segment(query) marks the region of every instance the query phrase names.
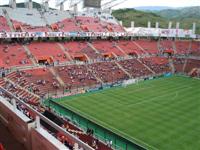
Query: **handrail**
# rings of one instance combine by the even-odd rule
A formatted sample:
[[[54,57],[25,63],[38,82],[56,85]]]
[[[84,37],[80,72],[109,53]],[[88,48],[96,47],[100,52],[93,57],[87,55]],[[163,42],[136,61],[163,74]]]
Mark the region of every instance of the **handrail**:
[[[17,101],[25,106],[26,106],[26,108],[30,110],[36,114],[36,116],[39,116],[39,118],[52,127],[63,134],[64,135],[70,138],[81,147],[86,150],[94,150],[94,149],[79,139],[75,136],[66,131],[62,128],[56,124],[52,121],[47,118],[43,115],[34,109],[18,98],[8,91],[2,87],[0,87],[1,90],[5,92],[12,97]]]

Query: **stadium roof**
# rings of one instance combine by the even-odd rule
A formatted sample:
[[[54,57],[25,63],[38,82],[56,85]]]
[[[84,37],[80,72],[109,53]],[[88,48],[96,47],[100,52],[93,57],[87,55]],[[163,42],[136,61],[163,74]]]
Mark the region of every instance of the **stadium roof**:
[[[200,6],[200,1],[198,0],[180,0],[176,1],[172,0],[142,0],[138,1],[134,0],[128,0],[127,2],[123,3],[122,4],[117,6],[116,8],[115,6],[115,9],[119,8],[123,8],[130,7],[128,8],[132,7],[131,8],[142,6],[162,6],[177,7]],[[0,0],[0,5],[8,4],[9,0]],[[55,7],[55,1],[57,0],[50,0],[49,4],[50,4],[51,7]],[[41,3],[41,0],[32,0],[39,3]],[[17,0],[17,2],[23,2],[26,0]],[[104,2],[108,1],[110,0],[104,0]]]

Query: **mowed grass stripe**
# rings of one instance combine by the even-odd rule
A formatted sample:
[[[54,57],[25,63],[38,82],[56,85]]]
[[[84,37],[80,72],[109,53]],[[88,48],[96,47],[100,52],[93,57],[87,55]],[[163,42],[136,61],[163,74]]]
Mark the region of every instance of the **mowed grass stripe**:
[[[199,149],[200,139],[199,133],[200,129],[200,80],[192,79],[185,77],[173,77],[171,78],[164,78],[142,82],[137,85],[131,85],[124,88],[115,88],[87,94],[60,99],[58,102],[63,105],[76,111],[102,125],[120,134],[133,141],[137,141],[141,144],[150,145],[152,149],[169,150],[177,149],[186,150],[194,150]]]

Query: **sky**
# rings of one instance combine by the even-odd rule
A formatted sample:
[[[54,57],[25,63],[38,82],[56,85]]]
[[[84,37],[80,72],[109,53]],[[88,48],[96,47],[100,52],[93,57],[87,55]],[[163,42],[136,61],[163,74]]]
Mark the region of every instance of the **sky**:
[[[123,3],[115,7],[115,9],[122,8],[132,8],[142,6],[162,6],[177,7],[181,7],[196,6],[200,6],[200,0],[128,0]],[[50,6],[55,8],[55,4],[56,0],[50,0],[49,2]],[[4,4],[8,4],[9,0],[0,0],[0,5]],[[33,0],[33,1],[41,3],[42,0]],[[27,0],[25,0],[15,0],[18,2],[23,2]],[[108,1],[110,0],[104,0],[104,2]]]

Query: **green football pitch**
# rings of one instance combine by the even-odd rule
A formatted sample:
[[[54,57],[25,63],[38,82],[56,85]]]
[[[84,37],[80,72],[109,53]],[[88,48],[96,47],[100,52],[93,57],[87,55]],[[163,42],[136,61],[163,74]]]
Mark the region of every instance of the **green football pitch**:
[[[113,88],[91,93],[84,94],[76,96],[66,97],[59,100],[57,102],[67,108],[79,113],[85,117],[106,128],[128,139],[149,149],[168,150],[200,150],[200,80],[184,77],[173,76],[175,77],[163,78],[141,82],[137,84],[126,86],[128,87],[121,87]]]

